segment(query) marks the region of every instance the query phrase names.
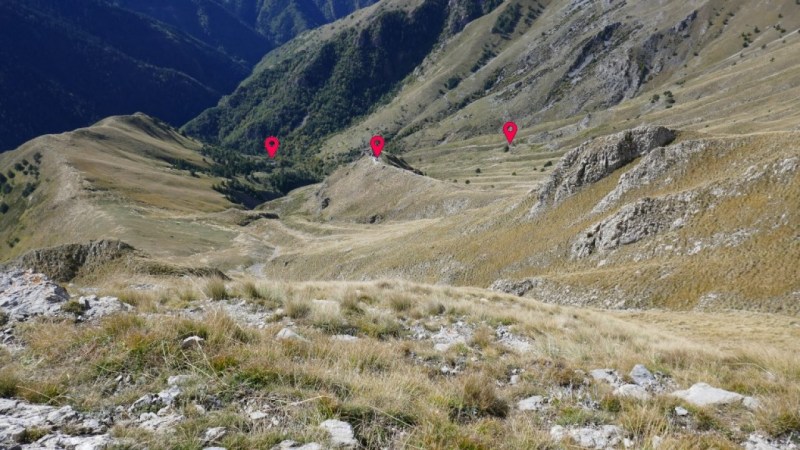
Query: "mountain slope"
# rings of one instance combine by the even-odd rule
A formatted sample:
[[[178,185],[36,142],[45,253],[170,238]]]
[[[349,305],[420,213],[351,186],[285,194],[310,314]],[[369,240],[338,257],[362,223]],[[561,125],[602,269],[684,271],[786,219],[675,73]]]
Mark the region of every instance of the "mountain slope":
[[[374,4],[377,0],[308,0],[304,1],[268,0],[217,0],[223,5],[271,41],[276,46],[284,43],[303,32],[344,17],[358,9]]]
[[[275,245],[298,229],[304,235],[271,259],[264,269],[266,276],[284,279],[361,279],[400,278],[461,285],[480,285],[552,302],[622,308],[741,309],[798,314],[799,273],[796,262],[800,257],[798,203],[800,196],[800,150],[797,131],[721,136],[669,131],[663,128],[642,128],[591,140],[567,153],[540,188],[529,193],[512,190],[497,191],[486,186],[461,188],[475,196],[494,192],[495,202],[475,205],[452,216],[441,214],[432,220],[406,216],[379,226],[350,224],[346,217],[320,223],[318,217],[282,215],[287,231],[263,230],[266,241]],[[349,184],[354,202],[360,205],[360,218],[383,211],[383,203],[365,194],[376,187],[372,177],[352,170],[346,183],[339,174],[336,184]],[[275,204],[291,204],[311,197],[304,189]],[[420,201],[417,212],[436,202]],[[424,199],[429,191],[412,195]],[[389,202],[398,195],[387,195]]]
[[[197,216],[224,211],[234,205],[212,187],[224,180],[204,174],[210,165],[198,152],[202,145],[183,136],[164,123],[141,114],[108,118],[90,127],[58,135],[47,135],[31,141],[16,150],[0,155],[0,171],[5,175],[0,200],[7,206],[0,218],[0,237],[3,246],[2,259],[8,260],[31,249],[103,239],[120,239],[151,255],[171,257],[220,248],[229,244],[233,234],[196,220]]]
[[[247,63],[248,67],[255,65],[275,45],[269,36],[261,34],[224,5],[214,0],[174,0],[167,2],[155,0],[108,0],[115,5],[139,13],[169,25],[213,48],[218,49],[227,55]]]
[[[23,1],[12,0],[0,3],[0,57],[4,62],[0,75],[0,94],[4,99],[0,106],[0,150],[7,150],[35,136],[49,132],[62,131],[86,125],[114,113],[144,111],[174,123],[183,122],[214,101],[247,74],[248,66],[172,28],[148,18],[96,1],[53,1],[49,0]]]
[[[309,33],[268,55],[252,76],[231,95],[187,125],[187,132],[239,152],[257,152],[265,134],[279,134],[285,141],[287,164],[302,164],[317,157],[325,169],[355,158],[377,132],[387,137],[388,152],[411,152],[407,158],[435,177],[462,180],[480,167],[484,152],[502,150],[505,142],[498,128],[509,119],[522,127],[510,153],[494,154],[490,172],[483,172],[488,185],[517,186],[508,176],[520,169],[533,175],[520,160],[545,163],[560,155],[532,155],[578,144],[583,139],[642,124],[657,123],[697,130],[707,128],[724,132],[790,129],[799,117],[791,99],[800,91],[797,51],[800,46],[800,11],[795,5],[777,1],[768,2],[707,0],[693,3],[671,3],[667,9],[658,4],[515,0],[496,7],[488,2],[429,5],[448,10],[443,32],[412,70],[391,60],[397,49],[407,46],[397,32],[377,42],[377,25],[394,10],[409,9],[405,2],[388,2],[365,9],[348,18]],[[381,43],[366,61],[342,57],[364,51],[369,43]],[[401,81],[383,84],[382,70],[388,66]],[[364,39],[345,38],[353,33]],[[347,93],[344,102],[336,93]],[[349,70],[335,69],[345,63]]]
[[[427,0],[419,2],[386,2],[362,10],[340,23],[324,27],[300,38],[268,55],[250,77],[216,107],[208,110],[186,125],[187,132],[206,141],[245,153],[260,152],[264,136],[271,134],[280,135],[282,140],[281,155],[286,163],[318,172],[321,161],[315,156],[322,138],[351,124],[355,117],[366,114],[390,95],[400,82],[416,68],[440,40],[455,32],[466,22],[485,11],[478,6],[474,11],[467,6],[482,4],[476,0],[454,6],[442,0]]]

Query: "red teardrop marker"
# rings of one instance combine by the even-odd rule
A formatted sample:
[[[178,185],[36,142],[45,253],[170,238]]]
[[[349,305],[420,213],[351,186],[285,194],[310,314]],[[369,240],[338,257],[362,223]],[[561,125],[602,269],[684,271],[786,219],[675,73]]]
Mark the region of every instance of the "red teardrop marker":
[[[372,146],[373,153],[376,158],[380,157],[382,151],[385,143],[384,137],[375,135],[377,136],[373,136],[370,142],[371,148]]]
[[[265,139],[265,147],[268,154],[270,158],[275,158],[277,152],[280,144],[278,138],[272,136]]]
[[[517,126],[514,122],[510,122],[505,123],[503,127],[503,131],[507,139],[509,144],[511,144],[518,130]]]

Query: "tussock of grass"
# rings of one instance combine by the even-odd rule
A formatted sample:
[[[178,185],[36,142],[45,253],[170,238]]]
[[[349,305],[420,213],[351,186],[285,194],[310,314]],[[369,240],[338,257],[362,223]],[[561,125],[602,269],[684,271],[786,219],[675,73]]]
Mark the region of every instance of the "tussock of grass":
[[[286,315],[294,319],[299,319],[307,317],[311,313],[312,309],[310,301],[302,299],[293,299],[286,302],[285,307],[285,311]]]
[[[452,419],[463,421],[488,416],[503,418],[508,415],[510,408],[506,400],[499,397],[496,391],[493,381],[482,376],[472,375],[464,381],[461,394],[453,400],[450,414]]]
[[[228,299],[230,294],[223,279],[214,277],[216,278],[210,278],[206,283],[204,291],[208,298],[216,301]]]

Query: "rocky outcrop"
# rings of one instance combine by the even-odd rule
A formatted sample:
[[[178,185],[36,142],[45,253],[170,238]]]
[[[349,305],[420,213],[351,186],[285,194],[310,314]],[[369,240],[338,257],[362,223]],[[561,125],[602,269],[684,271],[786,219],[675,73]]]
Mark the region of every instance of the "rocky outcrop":
[[[595,427],[565,427],[560,425],[556,425],[550,429],[551,438],[556,441],[561,441],[569,437],[577,445],[584,448],[599,449],[606,449],[617,448],[622,442],[624,435],[624,430],[618,426],[612,425],[602,425]]]
[[[32,432],[45,434],[34,443],[30,448],[41,448],[100,449],[110,447],[114,441],[108,433],[108,424],[75,411],[71,406],[57,407],[45,405],[30,404],[23,401],[11,399],[0,399],[0,448],[20,448],[19,444],[31,439]]]
[[[758,407],[758,402],[751,397],[746,397],[738,393],[725,390],[713,387],[705,383],[696,383],[687,390],[676,391],[671,394],[674,396],[680,398],[694,405],[701,407],[737,403],[741,403],[752,410]]]
[[[34,250],[23,255],[10,265],[40,272],[59,282],[67,282],[73,279],[83,270],[89,271],[103,266],[117,259],[132,253],[135,248],[123,242],[112,240],[100,240],[82,244],[69,244],[49,248]]]
[[[682,227],[688,218],[699,210],[695,200],[696,193],[688,192],[657,198],[645,198],[625,206],[618,212],[610,217],[599,222],[584,231],[573,245],[571,251],[571,258],[583,258],[597,252],[602,252],[615,249],[622,245],[630,244],[668,229],[676,229]]]
[[[646,154],[635,167],[621,175],[616,187],[603,198],[594,208],[591,213],[600,213],[607,210],[621,199],[623,195],[633,190],[656,183],[667,183],[671,179],[663,179],[668,172],[685,171],[691,160],[692,155],[702,152],[708,147],[708,141],[688,141],[677,144],[654,149]]]
[[[11,269],[0,273],[0,311],[8,321],[20,322],[36,316],[55,317],[71,317],[83,320],[100,318],[107,315],[132,310],[131,306],[124,303],[115,297],[98,297],[94,295],[81,297],[77,300],[70,300],[70,296],[65,289],[54,282],[45,275],[28,270]]]
[[[61,311],[61,306],[71,298],[65,289],[52,281],[45,275],[31,271],[23,271],[16,268],[9,271],[0,272],[0,311],[6,314],[10,321],[24,321],[30,317],[42,315],[49,316],[58,315]]]
[[[548,181],[538,192],[538,201],[530,211],[530,216],[534,216],[548,207],[557,205],[586,186],[596,182],[608,176],[616,170],[655,148],[669,144],[676,136],[675,132],[663,127],[640,127],[634,129],[589,141],[567,153],[561,160]]]

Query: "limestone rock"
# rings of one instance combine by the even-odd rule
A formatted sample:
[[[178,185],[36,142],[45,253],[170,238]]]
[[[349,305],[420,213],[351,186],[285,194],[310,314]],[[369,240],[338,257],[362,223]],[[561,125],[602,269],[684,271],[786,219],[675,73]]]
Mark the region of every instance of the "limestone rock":
[[[62,314],[61,305],[68,301],[70,297],[64,288],[49,279],[46,275],[17,269],[12,269],[7,271],[0,272],[0,310],[6,313],[9,320],[18,321],[23,321],[35,316],[56,316]]]
[[[527,278],[519,281],[502,279],[496,280],[490,285],[489,289],[493,291],[508,293],[513,295],[520,296],[524,295],[539,285],[539,280],[536,278]]]
[[[647,153],[636,166],[621,175],[616,187],[597,204],[592,212],[599,213],[607,210],[628,192],[657,182],[666,183],[669,181],[665,177],[669,172],[673,173],[677,170],[685,170],[692,160],[692,155],[704,151],[708,146],[708,141],[687,141],[665,147],[657,148]]]
[[[0,399],[0,448],[13,447],[17,444],[17,440],[29,429],[43,429],[50,432],[36,443],[36,448],[60,448],[93,449],[106,448],[112,444],[113,440],[107,433],[107,428],[97,420],[77,412],[70,406],[65,406],[58,408],[47,405],[39,405],[11,399]],[[63,431],[68,430],[72,433],[78,430],[82,436],[73,436]]]
[[[621,384],[619,375],[615,370],[611,369],[594,369],[589,372],[589,374],[594,380],[603,381],[607,382],[613,386],[617,386]]]
[[[643,387],[639,385],[635,384],[626,384],[617,388],[613,393],[616,396],[633,398],[635,399],[644,401],[649,399],[650,395],[647,390]]]
[[[84,310],[81,316],[86,319],[95,319],[117,313],[130,311],[134,308],[132,306],[122,302],[116,297],[107,296],[99,298],[95,295],[84,296],[79,298],[78,303],[82,306]]]
[[[271,450],[322,450],[323,448],[320,444],[316,443],[299,444],[294,441],[290,440],[286,440],[271,448]]]
[[[612,425],[605,425],[597,427],[567,428],[557,425],[550,429],[551,437],[558,442],[569,436],[579,447],[594,449],[606,449],[618,447],[622,441],[623,431],[620,427]]]
[[[459,344],[466,344],[472,335],[472,331],[470,327],[462,322],[458,322],[449,327],[444,327],[437,333],[431,336],[431,339],[434,343],[434,350],[442,352],[446,351],[453,346]]]
[[[338,341],[349,342],[353,342],[358,340],[359,338],[355,336],[349,335],[335,335],[331,336],[331,339]]]
[[[753,397],[747,396],[742,401],[743,405],[747,408],[751,410],[755,410],[759,408],[761,406],[759,400]]]
[[[93,450],[103,450],[109,448],[114,444],[114,440],[110,435],[106,434],[91,436],[72,436],[58,433],[49,434],[38,440],[35,444],[36,448],[55,449]]]
[[[645,238],[673,228],[679,228],[691,216],[698,211],[695,200],[696,194],[690,191],[677,194],[654,198],[643,198],[632,203],[626,205],[613,215],[589,227],[578,236],[572,246],[571,257],[575,259],[586,257],[594,253],[603,252],[616,249],[620,246],[637,242]]]
[[[705,383],[696,383],[687,390],[673,392],[672,395],[683,399],[697,406],[705,406],[727,404],[739,402],[743,401],[745,397],[737,393],[713,387]]]
[[[537,411],[543,409],[545,406],[545,399],[541,396],[535,395],[522,400],[517,403],[518,409],[522,411]]]
[[[280,340],[295,340],[306,341],[308,340],[301,335],[289,328],[283,328],[277,333],[276,338]]]
[[[800,447],[790,441],[791,437],[783,441],[776,439],[775,440],[756,434],[751,434],[746,442],[742,443],[745,450],[796,450]]]
[[[56,281],[65,282],[72,280],[82,270],[91,270],[102,267],[110,262],[134,252],[134,248],[122,241],[106,240],[93,241],[83,244],[70,244],[30,251],[11,264],[23,268],[29,268],[45,274]]]
[[[178,414],[163,412],[160,411],[159,414],[151,413],[145,413],[141,414],[135,424],[139,427],[146,430],[154,432],[165,432],[173,430],[175,426],[184,420],[184,416]]]
[[[203,443],[214,443],[218,441],[224,437],[227,433],[227,429],[224,427],[213,427],[206,430],[203,437]]]
[[[331,419],[323,422],[320,426],[329,433],[331,445],[338,448],[354,448],[359,444],[354,437],[352,426],[347,422]]]
[[[670,143],[676,136],[674,131],[661,127],[641,127],[588,141],[564,155],[549,179],[539,191],[538,199],[529,216],[533,216],[550,206],[555,206],[584,187],[605,178],[616,170],[655,148]]]
[[[648,387],[657,384],[657,381],[654,375],[643,365],[637,364],[631,371],[629,375],[635,384],[644,387]]]

